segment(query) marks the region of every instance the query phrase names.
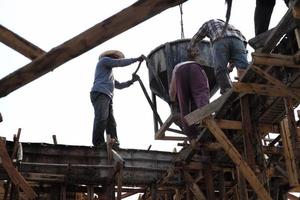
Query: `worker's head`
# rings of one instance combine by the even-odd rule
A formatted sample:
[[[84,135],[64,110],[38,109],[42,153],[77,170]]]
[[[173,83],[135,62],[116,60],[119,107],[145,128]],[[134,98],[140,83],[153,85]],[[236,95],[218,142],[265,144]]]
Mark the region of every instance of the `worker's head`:
[[[103,57],[110,57],[116,59],[121,59],[125,57],[123,53],[121,51],[115,50],[107,50],[100,54],[99,59]]]

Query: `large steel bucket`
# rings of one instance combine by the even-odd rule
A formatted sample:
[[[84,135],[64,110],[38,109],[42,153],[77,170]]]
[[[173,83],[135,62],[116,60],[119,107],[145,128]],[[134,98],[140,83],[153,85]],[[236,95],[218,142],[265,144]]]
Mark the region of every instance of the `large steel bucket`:
[[[169,96],[168,94],[169,84],[171,80],[172,71],[175,65],[181,62],[188,60],[188,56],[187,49],[190,39],[181,39],[175,41],[169,42],[159,46],[152,51],[150,53],[147,57],[148,59],[147,65],[149,73],[150,88],[153,93],[168,102]],[[210,92],[211,96],[217,91],[218,87],[215,79],[213,65],[212,53],[211,48],[211,44],[207,41],[202,41],[198,43],[199,53],[199,58],[209,80]]]

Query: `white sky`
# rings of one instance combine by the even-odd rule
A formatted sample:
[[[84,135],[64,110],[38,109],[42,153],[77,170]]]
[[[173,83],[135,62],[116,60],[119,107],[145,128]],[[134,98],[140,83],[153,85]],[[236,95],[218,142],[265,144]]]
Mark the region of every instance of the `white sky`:
[[[119,49],[128,57],[136,57],[142,54],[147,55],[158,46],[164,43],[180,39],[181,35],[180,22],[180,11],[178,6],[167,10],[156,16],[117,36],[59,67],[52,72],[47,74],[0,99],[0,111],[4,119],[0,126],[0,135],[11,141],[18,128],[22,128],[21,141],[28,142],[39,142],[52,143],[52,134],[56,135],[59,144],[79,145],[92,146],[93,109],[89,95],[93,80],[95,67],[100,53],[109,49]],[[0,0],[0,23],[4,26],[42,49],[47,51],[59,45],[135,2],[134,0],[63,0],[40,1],[36,0]],[[149,145],[153,145],[150,149],[172,151],[178,142],[160,141],[154,141],[154,135],[152,111],[137,81],[132,87],[122,90],[115,90],[114,105],[114,112],[117,123],[118,135],[122,148],[130,148],[147,149]],[[223,0],[211,0],[207,1],[189,0],[183,6],[184,33],[186,38],[191,38],[201,25],[206,21],[213,18],[220,18],[225,19],[226,6]],[[254,24],[253,19],[255,4],[255,0],[234,0],[230,23],[240,29],[247,39],[254,37]],[[0,78],[1,78],[32,61],[1,43],[0,48],[1,60],[0,65]],[[136,63],[126,68],[120,68],[114,69],[115,78],[120,81],[127,81],[138,65]],[[274,27],[286,12],[287,8],[282,1],[277,1],[273,14],[270,27]],[[138,74],[148,89],[148,72],[144,62]],[[158,111],[163,121],[169,116],[169,110],[166,103],[158,100],[159,106],[165,108]]]

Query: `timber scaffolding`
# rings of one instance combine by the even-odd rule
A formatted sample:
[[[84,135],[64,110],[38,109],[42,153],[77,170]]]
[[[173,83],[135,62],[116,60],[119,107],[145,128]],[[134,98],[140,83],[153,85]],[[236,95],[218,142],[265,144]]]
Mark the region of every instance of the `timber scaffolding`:
[[[265,199],[299,199],[290,192],[300,192],[299,179],[299,153],[300,133],[299,122],[295,118],[295,108],[300,104],[300,23],[300,4],[295,0],[277,27],[249,41],[255,51],[252,55],[252,60],[246,73],[235,82],[232,89],[201,109],[194,111],[185,117],[189,124],[197,124],[203,129],[196,140],[189,143],[183,142],[183,149],[177,153],[128,149],[113,150],[109,144],[106,150],[93,147],[32,143],[18,143],[20,130],[13,141],[0,140],[0,153],[2,164],[0,174],[2,199],[74,199],[78,200],[89,199],[121,199],[139,193],[141,199],[177,199]],[[2,97],[59,66],[60,65],[109,39],[105,32],[112,37],[124,31],[169,7],[177,5],[185,1],[150,0],[152,1],[140,1],[117,14],[47,53],[5,28],[1,26],[0,39],[4,43],[32,59],[33,62],[0,80],[0,93]],[[172,115],[161,125],[155,135],[156,139],[182,139],[182,137],[169,137],[165,134],[177,116]],[[22,159],[18,160],[17,149],[22,149]],[[124,24],[125,27],[115,28],[115,23]],[[137,17],[136,13],[143,16]],[[104,35],[99,40],[99,35]]]

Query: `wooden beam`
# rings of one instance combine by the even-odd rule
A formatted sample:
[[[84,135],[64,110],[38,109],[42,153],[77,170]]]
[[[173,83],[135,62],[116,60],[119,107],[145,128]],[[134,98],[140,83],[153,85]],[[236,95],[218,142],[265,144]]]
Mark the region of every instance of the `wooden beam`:
[[[187,183],[187,184],[197,200],[205,200],[206,198],[203,193],[199,187],[195,182],[193,179],[193,178],[187,171],[183,171],[184,178]]]
[[[210,103],[199,109],[195,110],[189,114],[185,116],[185,119],[189,126],[200,122],[205,118],[209,116],[213,113],[219,110],[220,110],[232,93],[232,90],[230,90],[218,98],[214,101]]]
[[[175,120],[176,119],[179,117],[179,114],[173,115],[172,113],[162,125],[159,130],[155,133],[155,138],[156,140],[164,138],[165,134],[165,130],[166,132],[167,130]]]
[[[300,95],[292,91],[284,84],[280,81],[276,79],[270,75],[266,72],[261,69],[257,66],[253,65],[251,65],[251,69],[262,77],[269,81],[269,82],[273,84],[279,88],[281,89],[279,90],[285,90],[286,93],[290,96],[300,101]]]
[[[212,117],[208,117],[203,120],[207,125],[210,131],[215,137],[219,143],[221,143],[224,150],[235,164],[243,175],[247,180],[260,199],[268,200],[272,199],[253,171],[251,169],[247,163],[245,162],[240,154],[230,141],[228,139],[224,133],[217,125]]]
[[[296,68],[300,69],[300,64],[296,63],[295,62],[294,56],[278,54],[270,54],[256,53],[252,53],[252,63],[255,65],[261,65],[276,66],[285,67]]]
[[[247,95],[240,98],[240,103],[241,111],[242,123],[243,131],[242,129],[243,135],[244,147],[244,151],[248,165],[254,170],[256,164],[255,162],[254,149],[253,151],[254,145],[253,139],[255,133],[253,129],[251,117],[250,112],[248,95]]]
[[[32,60],[33,60],[42,55],[46,52],[45,51],[36,46],[10,30],[9,30],[0,24],[0,42],[1,42],[15,50],[23,55],[28,58]]]
[[[135,3],[87,30],[58,46],[52,49],[48,52],[37,58],[32,62],[5,77],[0,80],[0,97],[4,97],[15,90],[53,70],[59,66],[97,46],[123,32],[154,16],[167,9],[185,2],[187,0],[140,0]]]
[[[34,191],[28,184],[23,177],[16,169],[13,165],[6,149],[4,141],[0,137],[0,154],[2,161],[2,165],[3,167],[6,171],[11,180],[14,184],[15,185],[20,187],[23,191],[28,199],[34,199],[38,196],[37,195]]]
[[[233,91],[240,93],[255,94],[267,96],[278,97],[283,97],[288,96],[291,94],[287,91],[290,91],[295,94],[300,93],[300,89],[292,88],[287,88],[290,90],[282,90],[281,91],[282,87],[275,85],[260,84],[254,83],[250,83],[234,82],[233,85]]]
[[[284,150],[284,155],[289,182],[290,186],[294,187],[299,185],[298,178],[297,167],[295,159],[294,151],[292,145],[291,138],[291,134],[289,128],[289,123],[287,118],[284,118],[282,122],[280,123],[281,127],[281,136],[283,144]]]
[[[265,41],[264,45],[261,51],[261,52],[266,53],[270,53],[277,44],[284,34],[285,34],[291,30],[295,27],[295,24],[294,19],[292,15],[292,10],[290,7],[284,16]]]

